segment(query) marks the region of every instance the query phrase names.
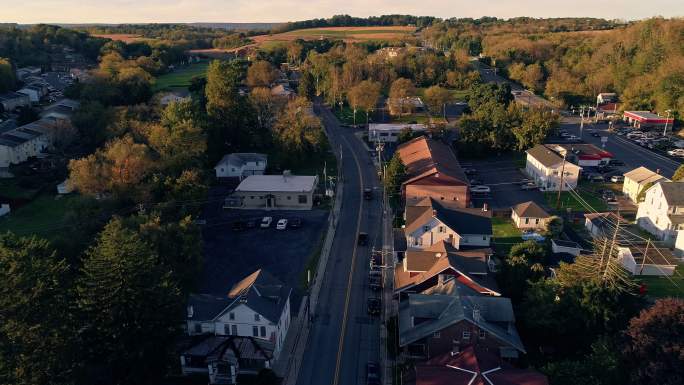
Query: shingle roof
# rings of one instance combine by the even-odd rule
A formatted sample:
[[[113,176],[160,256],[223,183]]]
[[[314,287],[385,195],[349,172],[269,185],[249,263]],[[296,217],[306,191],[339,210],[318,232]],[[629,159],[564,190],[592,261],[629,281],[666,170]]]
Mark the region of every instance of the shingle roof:
[[[468,185],[468,180],[452,150],[447,145],[424,136],[421,136],[399,146],[396,151],[402,162],[406,168],[408,179],[405,183],[411,183],[426,176],[438,174],[444,181],[444,183],[463,185]]]
[[[669,206],[679,206],[684,205],[684,182],[660,182],[659,184],[663,192],[664,197]]]
[[[623,173],[624,177],[629,179],[641,185],[657,181],[663,179],[670,181],[664,176],[652,171],[645,167],[641,166],[624,174]]]
[[[232,153],[224,156],[218,163],[216,167],[220,165],[228,164],[238,166],[242,166],[248,162],[255,162],[260,161],[266,163],[267,161],[267,155],[260,153]]]
[[[405,233],[408,234],[423,226],[430,218],[435,217],[442,222],[452,230],[459,234],[463,234],[492,235],[491,212],[475,208],[461,208],[439,202],[431,198],[426,198],[414,206],[407,206],[406,211],[406,220]]]
[[[545,146],[540,144],[528,150],[527,149],[527,153],[533,157],[542,164],[547,167],[551,167],[557,165],[563,161],[563,157],[558,154]]]
[[[513,207],[513,211],[520,217],[537,218],[548,218],[549,214],[540,206],[536,203],[532,201],[521,203]]]

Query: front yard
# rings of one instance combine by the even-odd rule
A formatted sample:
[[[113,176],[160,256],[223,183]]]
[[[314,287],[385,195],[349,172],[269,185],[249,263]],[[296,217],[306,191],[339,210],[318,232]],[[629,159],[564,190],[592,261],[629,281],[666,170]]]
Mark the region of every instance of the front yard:
[[[684,298],[684,264],[679,263],[673,276],[667,277],[657,277],[653,276],[645,277],[637,277],[638,280],[645,284],[647,295],[657,298],[668,297],[673,297]]]
[[[595,211],[602,212],[607,210],[608,206],[604,200],[597,193],[580,188],[576,190],[584,202],[580,202],[573,193],[565,191],[561,192],[560,205],[560,209],[564,211],[569,208],[573,211],[578,212],[589,212],[590,210],[585,206],[588,205]],[[557,192],[545,192],[544,195],[547,205],[554,208],[556,207],[557,197],[558,196]]]
[[[492,219],[493,243],[495,245],[496,253],[502,256],[507,256],[509,253],[513,245],[524,242],[521,237],[522,232],[516,228],[512,221],[508,218],[493,217]]]

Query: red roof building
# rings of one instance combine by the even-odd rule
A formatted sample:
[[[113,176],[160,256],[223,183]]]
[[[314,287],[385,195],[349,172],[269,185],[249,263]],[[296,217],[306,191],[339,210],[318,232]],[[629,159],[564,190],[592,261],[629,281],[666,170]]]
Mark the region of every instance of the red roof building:
[[[624,111],[623,119],[633,126],[638,128],[645,127],[652,127],[663,126],[666,124],[671,127],[674,122],[674,118],[669,118],[663,117],[648,111]]]
[[[543,374],[530,370],[516,368],[493,354],[478,348],[470,346],[456,354],[450,353],[438,356],[424,363],[416,365],[414,369],[406,377],[404,383],[412,385],[549,385],[548,379]]]

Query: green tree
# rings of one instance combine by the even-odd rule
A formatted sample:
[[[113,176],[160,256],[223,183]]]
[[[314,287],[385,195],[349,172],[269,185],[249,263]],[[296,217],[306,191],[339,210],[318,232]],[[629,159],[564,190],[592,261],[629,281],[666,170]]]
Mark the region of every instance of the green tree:
[[[71,290],[70,276],[66,262],[58,257],[47,241],[36,238],[20,238],[9,233],[0,236],[0,383],[23,385],[56,384],[67,384],[71,381],[70,369],[72,354],[71,345],[73,332],[70,328],[73,324],[69,305]]]
[[[127,229],[119,218],[114,218],[99,235],[95,244],[86,253],[80,277],[77,282],[77,304],[82,321],[79,335],[86,371],[91,383],[103,383],[122,384],[145,383],[152,379],[156,380],[164,375],[167,365],[167,359],[182,320],[183,299],[176,283],[171,277],[171,273],[158,263],[160,257],[151,245],[143,240],[137,232]]]
[[[361,109],[365,111],[368,123],[370,111],[375,109],[379,98],[380,97],[381,87],[380,83],[368,80],[364,80],[350,89],[347,96],[350,105],[354,110]]]
[[[451,100],[451,95],[449,91],[439,86],[432,86],[425,90],[424,95],[425,102],[430,111],[434,114],[437,113],[443,115],[445,111],[446,103]]]
[[[389,94],[389,101],[390,113],[395,114],[412,113],[414,105],[408,98],[415,96],[416,91],[413,82],[409,79],[403,78],[399,78],[392,83]]]
[[[298,92],[299,96],[305,97],[310,100],[316,93],[316,89],[314,76],[308,71],[305,70],[301,72],[301,77],[299,81]]]
[[[557,216],[553,216],[547,221],[546,225],[545,232],[547,236],[552,239],[558,238],[559,235],[563,232],[564,224],[563,219]]]
[[[402,184],[407,180],[407,173],[406,168],[400,158],[399,154],[396,151],[393,156],[387,164],[385,174],[385,187],[392,203],[396,206],[401,200],[402,190],[401,192]]]
[[[206,150],[207,143],[204,131],[190,120],[186,120],[167,126],[159,124],[152,125],[149,132],[148,140],[151,148],[155,150],[160,156],[159,162],[161,167],[169,172],[176,174],[189,167],[198,166],[204,163],[204,157]]]
[[[11,63],[8,59],[0,57],[0,93],[8,91],[13,89],[15,85],[15,75]]]
[[[81,139],[81,143],[88,149],[93,151],[110,137],[107,127],[114,119],[113,111],[109,108],[104,106],[98,101],[84,102],[75,112],[72,117],[72,123],[79,133]]]
[[[301,97],[290,102],[278,118],[273,128],[275,139],[285,150],[300,155],[307,151],[317,151],[321,150],[325,140],[321,122],[313,113],[311,102]]]
[[[542,278],[544,272],[542,264],[546,251],[542,246],[533,241],[527,241],[512,247],[508,257],[504,260],[497,278],[503,292],[516,304],[520,303],[523,298],[530,281],[535,281]]]
[[[265,61],[257,61],[248,68],[247,75],[247,84],[251,87],[270,87],[274,83],[277,78],[277,73],[274,67],[269,62]]]
[[[533,147],[544,142],[550,133],[558,127],[559,123],[559,118],[558,114],[553,113],[545,109],[532,109],[522,113],[522,123],[512,128],[512,131],[516,139],[518,151],[523,151]]]

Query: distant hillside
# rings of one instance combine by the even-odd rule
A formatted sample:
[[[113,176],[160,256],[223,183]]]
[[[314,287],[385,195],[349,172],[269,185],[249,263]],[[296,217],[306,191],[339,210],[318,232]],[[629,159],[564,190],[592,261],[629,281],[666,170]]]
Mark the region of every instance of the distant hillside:
[[[278,27],[286,23],[188,23],[187,25],[203,28],[223,29],[228,30],[237,30],[262,31],[270,30]]]

